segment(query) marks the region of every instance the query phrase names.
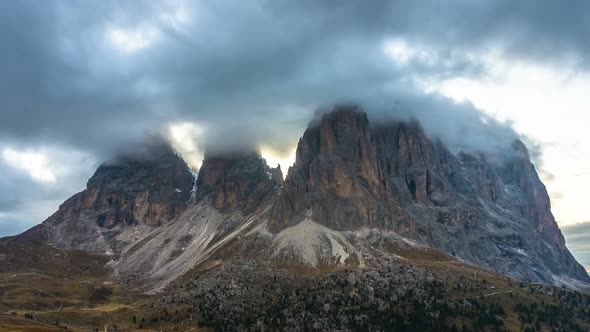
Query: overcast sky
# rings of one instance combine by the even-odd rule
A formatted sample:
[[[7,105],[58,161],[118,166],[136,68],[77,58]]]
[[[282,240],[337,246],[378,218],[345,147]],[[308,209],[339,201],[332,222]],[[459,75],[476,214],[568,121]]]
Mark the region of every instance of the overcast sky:
[[[272,164],[280,162],[286,171],[298,138],[317,109],[339,102],[360,102],[372,117],[418,118],[429,135],[442,139],[453,150],[501,151],[512,138],[523,137],[535,155],[535,162],[552,197],[553,210],[560,225],[590,221],[586,199],[590,194],[590,132],[588,126],[590,99],[590,1],[313,1],[242,1],[0,1],[0,236],[18,233],[44,220],[68,197],[82,189],[100,161],[155,134],[169,137],[190,163],[198,167],[203,149],[259,148]]]

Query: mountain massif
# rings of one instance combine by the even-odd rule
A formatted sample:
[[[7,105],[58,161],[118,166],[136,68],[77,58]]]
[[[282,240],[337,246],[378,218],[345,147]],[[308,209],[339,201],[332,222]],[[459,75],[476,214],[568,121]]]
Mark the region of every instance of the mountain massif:
[[[385,121],[373,122],[357,106],[340,106],[312,121],[297,145],[296,160],[284,179],[280,168],[270,168],[256,151],[208,152],[197,175],[167,144],[153,143],[143,152],[119,157],[100,166],[88,182],[86,189],[64,202],[57,212],[37,227],[18,236],[0,239],[0,272],[9,273],[35,268],[40,272],[47,266],[37,261],[35,248],[57,252],[51,257],[70,257],[72,252],[78,253],[70,265],[84,269],[103,269],[104,281],[143,294],[157,294],[156,308],[172,308],[203,300],[179,321],[190,325],[197,311],[203,325],[218,329],[281,329],[307,326],[310,330],[370,328],[377,331],[387,326],[410,327],[408,320],[386,323],[363,322],[362,313],[348,313],[355,319],[335,322],[321,319],[338,306],[332,300],[348,294],[325,293],[326,289],[348,289],[359,297],[360,309],[415,298],[409,318],[426,301],[431,312],[447,311],[451,304],[444,302],[445,309],[437,308],[434,291],[446,283],[445,289],[471,290],[483,298],[482,288],[509,287],[519,282],[540,284],[546,294],[555,292],[551,285],[580,289],[590,286],[590,276],[571,255],[551,211],[549,197],[522,142],[517,141],[502,154],[452,152],[440,141],[427,135],[416,122]],[[271,303],[286,310],[308,300],[312,302],[302,310],[312,316],[310,321],[283,313],[265,320],[261,310]],[[279,291],[265,303],[255,289],[272,289],[280,284],[294,293]],[[361,286],[380,294],[367,298],[358,293]],[[262,301],[249,306],[244,302],[234,303],[239,296]],[[332,307],[321,302],[320,314],[311,309],[325,295]],[[448,320],[439,325],[423,326],[425,330],[447,327]],[[311,292],[307,300],[294,292]],[[80,264],[81,254],[93,263]],[[458,301],[452,308],[463,308],[464,302]],[[496,279],[498,285],[486,285]],[[463,326],[476,328],[472,322]]]
[[[567,250],[564,239],[551,213],[549,197],[530,160],[526,147],[518,140],[505,156],[468,155],[464,153],[454,156],[441,142],[429,139],[416,123],[381,123],[371,127],[365,114],[345,109],[324,116],[318,124],[309,128],[299,143],[296,163],[290,171],[270,217],[269,229],[275,233],[301,223],[308,212],[314,222],[334,230],[356,232],[377,230],[381,237],[392,234],[420,245],[437,248],[456,257],[483,267],[505,273],[522,280],[559,283],[571,278],[589,282],[587,274]]]

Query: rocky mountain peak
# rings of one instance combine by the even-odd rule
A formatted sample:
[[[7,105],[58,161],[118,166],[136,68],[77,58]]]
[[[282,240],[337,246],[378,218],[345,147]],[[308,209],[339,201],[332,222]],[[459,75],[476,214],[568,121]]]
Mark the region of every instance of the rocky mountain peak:
[[[440,194],[446,184],[437,172],[448,172],[458,167],[458,162],[439,141],[432,142],[423,132],[420,126],[415,122],[408,123],[395,121],[370,125],[367,115],[357,106],[338,106],[333,112],[323,115],[319,121],[313,122],[304,134],[298,145],[296,162],[288,175],[281,198],[273,211],[271,229],[276,231],[299,222],[310,213],[316,221],[325,226],[341,230],[352,230],[364,227],[376,227],[384,229],[414,229],[412,219],[404,209],[416,203],[431,205],[447,203],[457,197],[451,194],[444,197]]]
[[[88,182],[85,190],[76,194],[62,204],[57,212],[44,222],[45,228],[53,241],[61,243],[64,248],[103,250],[109,241],[101,235],[102,230],[112,230],[108,236],[115,236],[126,227],[138,225],[157,226],[164,224],[181,214],[189,204],[194,178],[190,169],[180,156],[178,155],[164,142],[153,142],[129,153],[123,154],[112,160],[101,164]]]
[[[383,195],[383,180],[380,176],[376,156],[376,148],[372,141],[371,132],[366,114],[362,113],[355,106],[340,106],[330,113],[323,115],[319,121],[315,121],[305,132],[298,145],[295,165],[289,170],[282,193],[272,212],[270,227],[272,231],[278,231],[301,222],[311,214],[318,223],[337,229],[349,229],[363,225],[367,218],[378,218],[373,212],[367,213],[374,202],[374,197]]]
[[[63,213],[62,218],[73,217],[82,212],[92,210],[96,212],[96,223],[102,227],[111,228],[117,225],[128,225],[137,224],[160,225],[178,215],[186,206],[189,199],[193,181],[191,172],[181,157],[174,152],[167,144],[160,142],[141,148],[139,152],[132,152],[118,157],[100,165],[88,182],[85,190],[64,203],[60,208]]]
[[[371,124],[364,113],[359,108],[347,106],[338,108],[311,123],[299,142],[296,163],[290,170],[280,194],[271,211],[268,229],[275,234],[309,220],[336,231],[358,231],[370,229],[391,232],[415,242],[434,247],[480,266],[503,272],[524,280],[540,280],[551,282],[563,274],[590,282],[588,275],[567,250],[562,236],[550,210],[549,198],[523,143],[519,141],[513,145],[514,152],[492,157],[479,153],[452,154],[441,142],[426,135],[418,123],[391,121]]]
[[[311,267],[340,265],[365,266],[371,259],[400,250],[432,248],[483,268],[507,274],[520,280],[561,284],[571,281],[590,282],[590,277],[567,250],[563,237],[551,213],[548,195],[522,142],[515,143],[513,152],[494,156],[478,153],[451,153],[443,143],[427,135],[417,122],[381,121],[373,123],[357,106],[343,105],[311,122],[299,142],[295,162],[284,181],[281,170],[270,168],[259,154],[250,150],[231,153],[207,153],[197,176],[168,145],[153,144],[100,165],[84,191],[66,201],[59,210],[31,234],[61,249],[78,249],[107,255],[114,261],[118,272],[143,276],[158,288],[185,273],[214,253],[230,249],[225,246],[232,242],[232,257],[253,257],[285,264],[303,264]]]
[[[283,176],[280,168],[270,168],[262,157],[257,152],[239,152],[241,153],[207,154],[200,169],[197,184],[197,199],[211,198],[214,207],[221,210],[230,209],[239,209],[246,213],[257,207],[263,199],[281,185],[283,181]]]

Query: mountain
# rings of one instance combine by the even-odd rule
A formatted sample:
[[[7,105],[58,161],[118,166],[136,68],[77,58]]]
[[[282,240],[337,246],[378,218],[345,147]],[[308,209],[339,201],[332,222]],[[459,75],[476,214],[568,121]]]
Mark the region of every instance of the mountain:
[[[128,280],[139,280],[147,285],[146,290],[158,291],[175,280],[181,277],[194,267],[204,262],[240,236],[244,235],[247,229],[260,220],[261,211],[266,211],[283,180],[280,170],[268,167],[263,159],[257,153],[247,152],[220,156],[208,154],[204,161],[196,179],[195,200],[181,215],[170,221],[163,227],[158,227],[145,231],[138,231],[143,237],[122,251],[121,258],[113,262],[114,274],[119,275]]]
[[[319,265],[365,265],[374,248],[383,251],[384,247],[432,247],[459,259],[524,281],[554,284],[590,282],[587,272],[575,260],[566,247],[563,237],[551,213],[548,195],[534,168],[524,144],[518,141],[503,155],[452,153],[438,140],[428,137],[416,122],[369,122],[367,115],[355,106],[340,106],[312,122],[298,143],[295,163],[290,169],[284,181],[281,170],[269,168],[257,152],[207,153],[197,176],[164,142],[151,143],[140,151],[102,164],[88,182],[86,189],[64,202],[56,213],[42,223],[40,231],[49,244],[61,249],[76,249],[110,256],[115,274],[144,275],[143,280],[161,287],[175,279],[167,277],[162,280],[163,269],[176,278],[238,235],[243,247],[256,246],[262,252],[252,255],[312,267]]]
[[[277,233],[300,224],[308,214],[313,222],[333,230],[370,233],[374,229],[382,234],[389,232],[420,245],[433,247],[473,264],[504,273],[521,280],[560,283],[570,278],[588,282],[588,275],[566,248],[564,239],[551,213],[549,197],[530,160],[526,147],[519,140],[505,156],[470,155],[462,152],[456,157],[441,142],[428,138],[417,123],[389,122],[370,125],[366,115],[354,107],[345,107],[327,115],[307,129],[298,146],[295,164],[289,173],[277,202],[272,209],[269,225],[270,232]]]
[[[187,207],[191,198],[194,181],[191,171],[182,159],[164,142],[152,142],[142,150],[132,154],[128,154],[102,164],[88,181],[86,189],[64,202],[56,213],[42,223],[43,231],[50,242],[61,249],[77,249],[99,254],[118,255],[124,246],[137,240],[135,233],[138,229],[149,229],[163,225],[181,214]]]
[[[230,209],[240,209],[244,214],[248,214],[258,207],[265,197],[276,190],[282,183],[283,175],[280,168],[270,169],[257,153],[253,152],[245,153],[241,152],[219,155],[207,155],[200,170],[197,182],[197,197],[201,200],[211,195],[214,208],[222,211]]]
[[[62,204],[57,212],[41,224],[18,236],[0,239],[0,263],[0,274],[31,271],[60,279],[90,278],[121,287],[121,299],[143,314],[161,318],[147,323],[162,328],[162,321],[174,321],[168,309],[186,310],[186,316],[173,318],[190,324],[196,311],[202,324],[219,329],[248,329],[261,324],[298,329],[306,323],[299,320],[307,314],[317,318],[318,329],[337,326],[321,319],[333,309],[342,314],[334,299],[354,295],[355,315],[366,315],[357,308],[371,308],[396,321],[378,326],[416,326],[406,319],[419,313],[427,302],[432,312],[455,312],[456,318],[492,310],[474,298],[524,292],[527,284],[516,287],[516,282],[541,283],[532,296],[539,300],[557,294],[554,285],[581,289],[590,285],[590,276],[569,252],[551,212],[549,198],[523,143],[518,140],[501,155],[453,153],[440,141],[424,133],[418,122],[371,121],[359,107],[344,105],[312,121],[298,143],[295,163],[284,178],[280,168],[271,168],[256,151],[207,152],[197,174],[165,142],[151,142],[143,148],[101,164],[84,189]],[[284,315],[302,301],[307,303],[302,316],[291,316],[289,326]],[[157,294],[149,308],[140,307],[144,294]],[[338,326],[349,328],[363,322],[340,321]],[[423,329],[443,330],[446,321]],[[285,311],[281,315],[268,306],[280,304]],[[558,301],[583,301],[572,295]],[[67,272],[56,267],[72,265]],[[132,302],[128,292],[140,297]],[[91,293],[105,293],[95,286]],[[578,306],[581,317],[585,309]],[[256,317],[267,317],[256,323]]]

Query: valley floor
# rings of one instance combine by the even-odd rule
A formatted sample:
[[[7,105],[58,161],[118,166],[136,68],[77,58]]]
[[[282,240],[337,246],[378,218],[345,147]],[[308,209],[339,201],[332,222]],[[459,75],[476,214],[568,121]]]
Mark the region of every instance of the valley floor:
[[[265,330],[306,331],[327,330],[350,331],[587,331],[590,327],[590,296],[578,292],[550,286],[523,284],[494,273],[490,273],[452,259],[431,249],[397,251],[398,259],[380,259],[363,268],[320,269],[313,274],[303,268],[288,270],[262,262],[217,260],[215,264],[204,264],[157,295],[143,295],[137,290],[107,282],[106,274],[98,272],[66,277],[30,271],[6,272],[0,274],[0,331],[204,331]]]

